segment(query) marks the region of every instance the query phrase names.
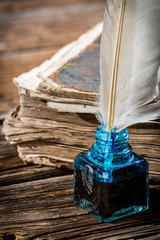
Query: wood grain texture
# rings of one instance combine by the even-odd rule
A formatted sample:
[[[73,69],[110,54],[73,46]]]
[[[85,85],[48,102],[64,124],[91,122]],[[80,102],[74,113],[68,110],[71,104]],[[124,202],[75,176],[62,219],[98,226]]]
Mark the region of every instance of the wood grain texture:
[[[0,150],[0,162],[2,158],[2,162],[4,158],[9,157],[17,156],[16,146],[14,145],[12,145],[5,141],[5,137],[3,136],[1,132],[1,128],[2,128],[0,124],[0,147],[1,145]]]
[[[147,239],[147,237],[157,237],[160,233],[159,213],[160,207],[159,201],[160,199],[160,187],[156,185],[150,185],[151,195],[151,206],[148,212],[130,217],[122,220],[111,223],[101,223],[81,209],[73,205],[72,198],[73,198],[72,175],[66,175],[57,177],[53,175],[45,179],[39,179],[26,182],[22,181],[22,182],[1,187],[0,208],[0,222],[1,231],[14,233],[18,239],[74,239],[72,238],[81,239]]]

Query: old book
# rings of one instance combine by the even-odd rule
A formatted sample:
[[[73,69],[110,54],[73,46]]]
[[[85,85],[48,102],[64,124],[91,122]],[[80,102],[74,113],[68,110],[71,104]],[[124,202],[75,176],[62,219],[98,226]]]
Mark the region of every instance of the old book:
[[[12,144],[17,144],[18,154],[24,161],[56,166],[66,166],[72,169],[74,158],[79,152],[89,148],[94,139],[94,133],[98,123],[94,115],[97,110],[97,94],[99,87],[99,49],[100,37],[102,29],[102,23],[100,23],[81,36],[78,40],[64,47],[55,55],[51,59],[46,61],[38,67],[14,79],[14,82],[18,88],[20,96],[20,105],[9,114],[4,123],[3,130],[7,140]]]
[[[49,60],[48,60],[43,63],[38,67],[33,69],[29,72],[25,73],[14,79],[14,82],[17,86],[20,94],[26,94],[32,97],[40,98],[47,101],[47,105],[60,111],[65,111],[74,112],[95,112],[95,102],[97,95],[97,91],[99,88],[99,45],[100,39],[99,39],[102,29],[102,23],[99,23],[94,27],[86,33],[81,36],[78,40],[71,43],[64,47],[56,54]]]

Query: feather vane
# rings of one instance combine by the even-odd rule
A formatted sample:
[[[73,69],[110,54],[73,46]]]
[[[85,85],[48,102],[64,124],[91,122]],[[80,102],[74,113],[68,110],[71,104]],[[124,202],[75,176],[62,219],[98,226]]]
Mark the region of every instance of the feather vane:
[[[160,117],[160,102],[156,101],[152,102],[158,95],[158,86],[160,79],[158,73],[160,62],[160,0],[107,0],[105,10],[103,27],[100,51],[100,73],[101,77],[100,96],[100,112],[102,116],[103,122],[110,131],[113,127],[119,131],[133,124],[141,122],[149,122]]]

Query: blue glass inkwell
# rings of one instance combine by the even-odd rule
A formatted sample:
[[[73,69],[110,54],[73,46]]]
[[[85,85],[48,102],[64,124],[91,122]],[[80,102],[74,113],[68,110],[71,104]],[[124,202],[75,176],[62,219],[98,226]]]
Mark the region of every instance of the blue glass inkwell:
[[[95,138],[96,142],[94,143],[89,151],[84,151],[77,156],[74,163],[74,203],[82,208],[102,222],[109,222],[133,214],[147,210],[149,207],[149,189],[148,166],[148,162],[142,157],[132,152],[132,147],[128,144],[129,136],[127,128],[118,133],[113,128],[111,132],[106,131],[106,127],[100,124],[95,133]]]
[[[100,48],[100,91],[99,112],[101,115],[100,124],[95,133],[95,142],[90,149],[79,154],[76,158],[74,164],[74,203],[82,208],[102,222],[108,222],[147,210],[149,207],[149,191],[148,162],[142,157],[132,152],[132,149],[128,142],[129,138],[127,127],[140,122],[147,122],[160,118],[160,103],[155,100],[159,92],[158,88],[159,80],[159,52],[157,52],[160,43],[158,40],[158,28],[160,19],[159,8],[159,1],[144,0],[138,1],[116,0],[118,1],[108,0],[105,7],[104,20]]]

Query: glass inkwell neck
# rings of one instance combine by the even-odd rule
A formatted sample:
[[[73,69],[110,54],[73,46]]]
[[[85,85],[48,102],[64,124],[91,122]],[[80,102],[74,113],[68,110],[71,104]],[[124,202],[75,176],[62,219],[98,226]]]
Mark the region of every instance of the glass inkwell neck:
[[[128,143],[129,139],[129,135],[128,130],[127,128],[117,133],[115,129],[112,129],[110,133],[107,131],[105,126],[101,125],[97,128],[97,129],[95,133],[95,139],[96,141],[92,146],[90,150],[90,160],[95,164],[104,168],[104,169],[112,167],[114,165],[119,165],[126,162],[130,161],[133,157],[132,150],[131,146]]]

